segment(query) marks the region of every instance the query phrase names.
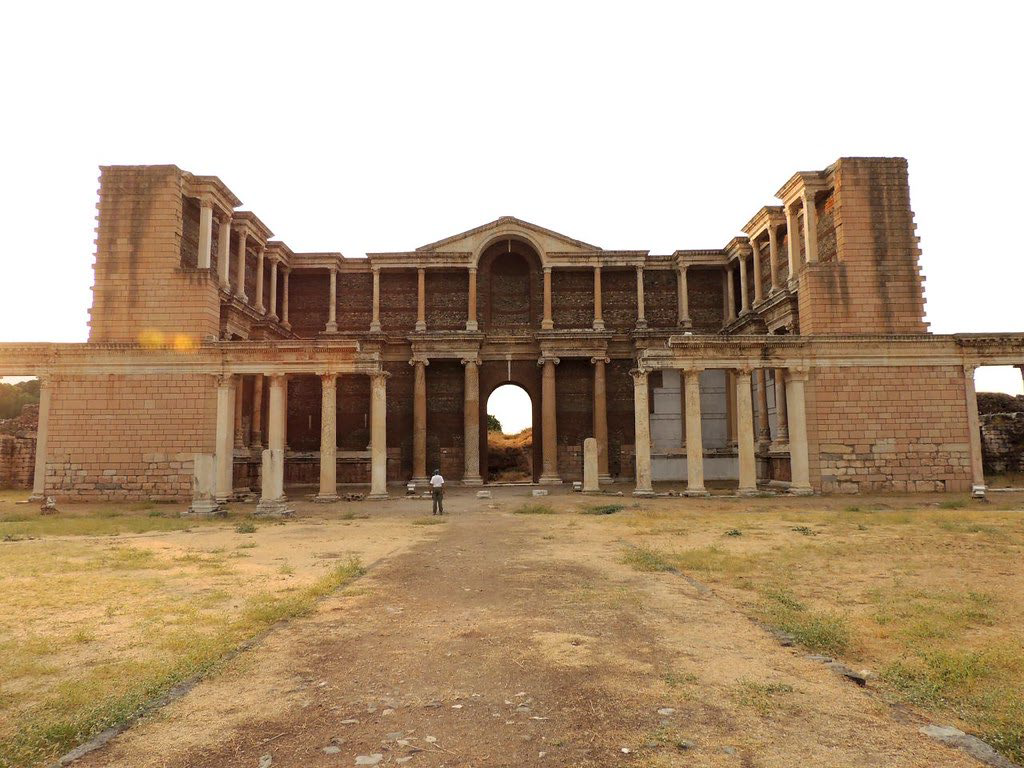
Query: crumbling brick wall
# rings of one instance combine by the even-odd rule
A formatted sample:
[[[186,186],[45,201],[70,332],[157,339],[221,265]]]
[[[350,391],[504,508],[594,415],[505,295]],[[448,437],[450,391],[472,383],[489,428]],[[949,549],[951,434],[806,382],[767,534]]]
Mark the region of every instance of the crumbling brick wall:
[[[1019,412],[985,414],[980,416],[981,438],[984,470],[986,474],[998,474],[1024,472],[1024,412]]]
[[[38,421],[38,404],[24,405],[21,412],[16,418],[0,421],[0,489],[32,489],[34,477],[36,433]]]
[[[212,376],[181,374],[148,374],[127,376],[114,375],[67,377],[54,383],[51,401],[46,472],[46,491],[66,500],[185,500],[191,498],[194,453],[213,453],[215,440],[216,385]]]
[[[721,269],[689,268],[687,276],[688,298],[688,308],[694,330],[719,332],[724,323],[724,308]]]
[[[425,273],[425,318],[428,331],[460,330],[465,328],[468,315],[468,278],[465,270],[428,269]],[[485,295],[481,289],[478,276],[478,316],[485,316],[480,307],[485,301]]]
[[[593,366],[587,359],[563,359],[556,368],[556,419],[559,475],[565,481],[582,480],[582,447],[584,439],[593,436]]]
[[[427,417],[427,444],[426,448],[427,472],[439,467],[446,479],[458,480],[464,477],[464,368],[459,361],[433,360],[426,369]],[[404,437],[405,441],[411,443],[412,430],[410,419],[409,427]],[[482,421],[481,432],[485,431],[486,422]]]
[[[301,270],[291,272],[289,283],[289,321],[292,326],[292,332],[303,338],[316,337],[325,330],[329,315],[329,274],[325,271],[306,271]],[[343,289],[347,294],[347,287],[339,286],[338,296],[342,297]]]
[[[812,487],[823,492],[852,493],[870,491],[964,491],[970,488],[970,452],[963,370],[958,366],[869,366],[852,368],[815,368],[806,387],[810,476]]]
[[[380,290],[381,300],[380,317],[382,329],[387,332],[411,333],[414,329],[417,315],[418,293],[418,276],[415,270],[380,270]]]
[[[668,327],[674,327],[678,325],[678,284],[677,271],[673,269],[644,269],[644,294],[645,316],[648,325],[653,328]]]
[[[635,361],[629,360],[613,359],[606,367],[606,397],[608,420],[609,440],[608,453],[610,474],[614,477],[630,477],[634,476],[633,457],[633,447],[635,442],[634,397],[634,383],[629,371],[635,367]]]
[[[552,272],[552,317],[556,328],[584,329],[592,327],[594,316],[594,278],[592,269],[560,269]]]
[[[630,330],[635,327],[637,320],[637,304],[636,273],[635,269],[622,269],[604,268],[602,272],[602,312],[606,327],[611,330]]]

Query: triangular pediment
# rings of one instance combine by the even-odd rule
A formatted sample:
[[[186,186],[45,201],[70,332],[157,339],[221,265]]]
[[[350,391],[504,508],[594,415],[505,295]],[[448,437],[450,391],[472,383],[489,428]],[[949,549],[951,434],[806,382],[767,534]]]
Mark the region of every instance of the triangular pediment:
[[[486,224],[417,248],[419,252],[441,251],[450,252],[475,252],[488,242],[499,239],[503,236],[514,237],[518,235],[536,243],[545,252],[590,252],[604,250],[599,247],[567,236],[515,217],[505,216]]]

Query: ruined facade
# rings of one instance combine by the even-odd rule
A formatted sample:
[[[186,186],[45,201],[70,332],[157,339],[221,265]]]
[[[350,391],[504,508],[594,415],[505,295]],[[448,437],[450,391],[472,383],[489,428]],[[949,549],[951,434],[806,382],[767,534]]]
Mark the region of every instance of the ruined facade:
[[[722,481],[747,494],[767,485],[800,493],[878,490],[963,490],[983,485],[973,367],[1024,362],[1024,337],[1014,334],[940,336],[928,334],[906,162],[898,158],[842,158],[825,170],[795,174],[776,194],[782,205],[764,207],[721,249],[654,254],[644,250],[607,250],[509,216],[416,249],[349,258],[335,252],[295,253],[215,177],[194,175],[172,166],[104,167],[101,172],[94,295],[88,344],[0,344],[0,375],[40,375],[43,381],[34,492],[66,498],[187,499],[209,471],[217,499],[258,490],[268,511],[283,499],[286,487],[314,486],[323,500],[336,498],[338,483],[369,483],[372,497],[386,495],[388,482],[424,481],[429,467],[470,486],[487,478],[486,402],[495,387],[513,382],[532,397],[535,481],[545,484],[581,479],[583,439],[597,438],[601,481],[629,480],[642,495],[657,481],[685,481],[688,494],[704,494],[707,481]]]

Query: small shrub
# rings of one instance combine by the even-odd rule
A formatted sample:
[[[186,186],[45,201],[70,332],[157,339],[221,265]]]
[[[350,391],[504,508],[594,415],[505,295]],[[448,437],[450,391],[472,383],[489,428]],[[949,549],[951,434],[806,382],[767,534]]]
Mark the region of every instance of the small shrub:
[[[677,570],[667,559],[665,555],[655,550],[643,547],[629,547],[623,557],[622,562],[635,570],[643,572],[669,572]]]
[[[606,504],[608,505],[589,506],[582,510],[581,514],[596,515],[612,515],[625,509],[624,505],[618,504]]]
[[[733,528],[726,531],[724,535],[733,537],[742,535],[742,533],[739,529]]]
[[[549,506],[545,504],[535,503],[528,503],[522,505],[513,511],[513,514],[522,515],[545,515],[554,514],[554,510]]]
[[[412,521],[412,525],[423,526],[430,526],[444,523],[445,521],[441,516],[435,516],[437,517],[419,518]]]
[[[257,527],[252,521],[242,521],[235,526],[235,532],[242,534],[251,534],[256,532]]]
[[[955,499],[953,500],[944,500],[938,503],[938,508],[946,510],[961,509],[967,506],[966,501],[961,499]]]
[[[807,526],[796,526],[791,528],[792,531],[799,533],[802,535],[809,536],[817,535],[817,532]]]

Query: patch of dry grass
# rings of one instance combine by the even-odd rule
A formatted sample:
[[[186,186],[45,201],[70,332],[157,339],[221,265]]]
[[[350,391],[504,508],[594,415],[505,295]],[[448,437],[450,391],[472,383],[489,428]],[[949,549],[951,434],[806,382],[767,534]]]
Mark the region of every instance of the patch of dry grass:
[[[623,561],[640,571],[680,570],[716,586],[716,592],[758,621],[792,635],[801,646],[877,672],[876,682],[890,699],[918,707],[944,722],[951,720],[988,741],[1013,760],[1024,759],[1024,499],[1008,493],[983,506],[958,497],[884,497],[848,499],[752,500],[734,503],[670,501],[650,502],[602,521],[603,525],[619,525],[625,535],[643,536],[644,546],[626,548]],[[770,704],[780,697],[745,692],[749,700]],[[742,531],[742,536],[723,536],[731,527]],[[685,539],[673,532],[686,527]]]
[[[238,536],[225,521],[204,521],[210,528],[202,546],[194,533],[167,531],[166,525],[179,519],[150,516],[147,509],[118,504],[105,514],[90,514],[85,508],[70,514],[20,521],[7,519],[6,525],[27,525],[37,539],[0,543],[0,768],[42,765],[104,728],[130,718],[177,682],[211,669],[231,650],[276,622],[308,613],[319,599],[359,575],[363,570],[355,557],[329,565],[319,560],[301,570],[268,554],[258,563],[235,559],[234,547],[257,548],[252,536]],[[149,532],[151,536],[117,536],[117,532]],[[267,538],[263,547],[282,546]]]

